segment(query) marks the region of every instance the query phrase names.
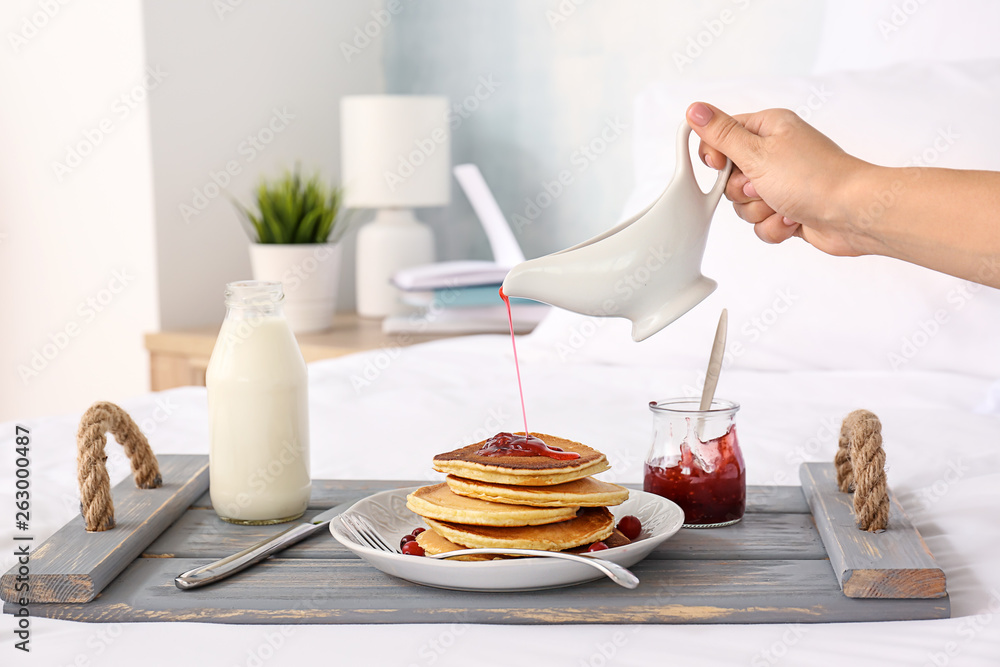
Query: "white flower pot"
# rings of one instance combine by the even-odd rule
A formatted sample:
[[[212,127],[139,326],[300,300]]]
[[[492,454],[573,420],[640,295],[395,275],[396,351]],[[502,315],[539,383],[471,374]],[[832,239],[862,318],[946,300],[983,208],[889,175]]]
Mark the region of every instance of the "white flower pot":
[[[297,333],[320,331],[331,328],[336,305],[342,249],[339,244],[268,244],[250,243],[250,256],[253,275],[255,280],[278,281],[283,284],[285,317],[293,331]]]

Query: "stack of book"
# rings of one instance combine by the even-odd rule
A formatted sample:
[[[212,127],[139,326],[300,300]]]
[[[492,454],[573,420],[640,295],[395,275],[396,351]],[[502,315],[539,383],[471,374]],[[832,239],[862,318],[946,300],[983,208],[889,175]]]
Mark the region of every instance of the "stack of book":
[[[393,277],[393,282],[400,291],[403,301],[417,309],[412,314],[387,317],[383,322],[383,332],[388,333],[432,333],[439,334],[500,333],[509,331],[508,313],[499,292],[504,277],[513,266],[524,261],[524,256],[507,222],[476,165],[467,164],[454,167],[456,178],[464,190],[485,230],[495,259],[491,261],[470,260],[446,262],[410,268],[399,272]],[[515,333],[526,333],[532,330],[549,310],[548,306],[533,301],[511,298],[511,314]]]
[[[504,271],[499,280],[483,283],[487,278],[481,276],[475,284],[462,284],[476,278],[470,278],[465,281],[453,279],[436,283],[421,282],[416,286],[410,282],[407,289],[401,286],[403,301],[417,309],[414,314],[387,318],[382,325],[386,333],[414,332],[446,334],[481,333],[504,333],[509,330],[508,313],[499,293]],[[548,311],[548,307],[535,301],[511,298],[511,314],[515,333],[529,333]]]

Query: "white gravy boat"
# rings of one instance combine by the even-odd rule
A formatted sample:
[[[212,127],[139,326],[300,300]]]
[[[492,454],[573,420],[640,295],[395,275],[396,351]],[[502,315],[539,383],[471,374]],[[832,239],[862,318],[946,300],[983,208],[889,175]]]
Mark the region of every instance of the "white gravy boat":
[[[729,160],[709,193],[702,192],[695,179],[689,148],[690,127],[684,121],[677,134],[675,174],[664,191],[646,210],[603,233],[573,247],[515,265],[502,283],[506,296],[536,300],[586,315],[623,317],[632,321],[632,339],[641,341],[656,333],[695,306],[715,290],[717,283],[701,274],[701,265],[711,220],[732,170]]]

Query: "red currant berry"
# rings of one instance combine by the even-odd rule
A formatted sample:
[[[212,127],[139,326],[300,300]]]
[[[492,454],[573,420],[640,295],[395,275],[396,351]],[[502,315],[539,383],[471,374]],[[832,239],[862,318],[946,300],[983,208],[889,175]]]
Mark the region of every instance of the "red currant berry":
[[[409,534],[401,538],[400,545],[401,550],[407,543],[412,542],[416,540],[415,535]]]
[[[402,548],[403,554],[417,556],[425,556],[425,550],[414,540],[405,543]]]
[[[589,546],[586,551],[589,552],[604,550],[608,549],[608,546],[602,541],[598,541]]]
[[[638,538],[642,529],[641,521],[636,517],[632,515],[627,515],[620,520],[617,525],[618,530],[630,540],[634,540]]]
[[[426,531],[425,527],[418,527],[413,530],[411,534],[414,536],[417,536]]]

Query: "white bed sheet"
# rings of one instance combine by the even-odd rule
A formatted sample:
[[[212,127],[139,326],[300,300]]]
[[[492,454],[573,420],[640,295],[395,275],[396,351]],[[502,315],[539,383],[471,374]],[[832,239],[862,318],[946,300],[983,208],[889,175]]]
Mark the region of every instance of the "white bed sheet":
[[[32,619],[32,653],[24,657],[12,647],[12,617],[0,619],[4,640],[2,664],[61,665],[109,665],[144,664],[250,665],[314,664],[373,665],[652,665],[823,665],[827,664],[998,665],[1000,661],[1000,426],[996,387],[986,380],[945,373],[863,373],[734,371],[723,375],[718,394],[742,402],[738,426],[751,484],[796,484],[799,462],[832,458],[839,419],[852,408],[867,407],[883,419],[890,482],[947,574],[954,618],[936,621],[851,624],[679,626],[495,626],[455,625],[337,626],[237,626],[163,623],[103,625]],[[314,478],[435,479],[428,463],[434,454],[501,430],[519,430],[521,425],[508,338],[479,336],[356,355],[310,365],[312,468]],[[660,367],[653,360],[640,367],[563,363],[532,348],[525,340],[523,372],[530,429],[581,440],[607,453],[614,466],[603,478],[626,482],[639,481],[652,429],[647,401],[681,393],[697,373]],[[32,432],[33,525],[38,544],[77,512],[74,433],[79,414],[26,421]],[[123,405],[146,429],[157,453],[207,453],[205,389],[185,388],[135,398]],[[3,453],[0,498],[12,514],[14,424],[0,424],[0,449]],[[119,447],[110,446],[109,465],[115,482],[129,471]],[[13,533],[6,520],[0,530],[0,545],[11,545]],[[3,571],[12,566],[11,550],[3,546]]]

